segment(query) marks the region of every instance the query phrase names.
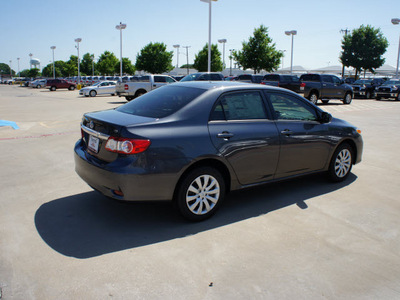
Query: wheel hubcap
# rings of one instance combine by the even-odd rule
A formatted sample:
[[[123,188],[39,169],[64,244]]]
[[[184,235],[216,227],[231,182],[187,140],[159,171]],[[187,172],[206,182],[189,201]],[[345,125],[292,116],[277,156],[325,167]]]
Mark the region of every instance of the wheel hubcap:
[[[201,215],[205,214],[209,212],[214,208],[217,203],[219,199],[220,193],[220,187],[218,182],[213,176],[207,175],[201,175],[194,180],[190,185],[187,191],[186,196],[186,202],[187,206],[191,212],[197,215]]]
[[[340,151],[335,161],[335,172],[337,176],[341,178],[345,176],[346,176],[350,169],[351,165],[351,154],[349,150],[347,149],[342,149],[344,150]]]

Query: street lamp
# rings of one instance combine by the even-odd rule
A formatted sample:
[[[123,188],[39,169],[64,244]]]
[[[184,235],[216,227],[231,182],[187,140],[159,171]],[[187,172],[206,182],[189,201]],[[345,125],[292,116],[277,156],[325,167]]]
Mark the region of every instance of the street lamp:
[[[50,48],[52,49],[53,59],[53,77],[55,80],[55,64],[54,55],[54,51],[56,48],[56,46],[51,46]]]
[[[208,72],[211,72],[211,21],[212,1],[216,1],[215,2],[218,0],[199,0],[203,2],[209,3],[209,31],[208,48]]]
[[[18,64],[18,76],[20,76],[20,69],[19,62],[20,58],[18,56],[17,60]]]
[[[218,42],[223,44],[223,68],[225,71],[225,45],[227,41],[227,39],[219,39]]]
[[[94,76],[94,59],[95,57],[93,53],[90,57],[91,57],[92,61],[92,76]]]
[[[186,48],[187,63],[187,74],[189,74],[189,63],[188,52],[188,48],[192,47],[190,46],[183,46],[181,47]]]
[[[229,55],[230,61],[230,76],[232,76],[232,58],[233,60],[232,52],[236,49],[229,49],[230,53],[230,57]]]
[[[180,45],[178,44],[172,46],[177,49],[177,68],[179,68],[179,51]]]
[[[122,79],[122,30],[126,28],[127,25],[122,23],[121,21],[120,24],[115,27],[117,28],[115,29],[120,30],[120,75]]]
[[[10,77],[12,80],[12,60],[9,60],[10,66],[9,64],[10,68]]]
[[[76,49],[77,47],[78,57],[78,84],[80,84],[80,62],[79,47],[79,43],[83,40],[80,38],[76,38],[75,41],[77,44]]]
[[[398,78],[399,65],[400,49],[400,36],[399,38],[399,45],[398,52],[397,61],[396,74],[396,78]],[[397,25],[399,25],[400,21],[400,19],[398,18],[394,18],[391,20],[392,24]]]
[[[293,70],[293,39],[294,35],[297,35],[297,31],[296,30],[293,30],[289,31],[285,31],[285,34],[292,37],[291,44],[291,61],[290,74],[292,74]]]

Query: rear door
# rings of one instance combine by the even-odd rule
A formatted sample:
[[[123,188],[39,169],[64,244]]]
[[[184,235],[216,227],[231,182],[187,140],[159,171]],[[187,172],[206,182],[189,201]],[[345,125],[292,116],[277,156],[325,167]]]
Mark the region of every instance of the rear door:
[[[152,85],[151,89],[154,89],[165,85],[171,83],[176,82],[173,79],[166,76],[154,76],[154,81]]]
[[[240,183],[243,185],[266,181],[274,178],[279,156],[279,135],[274,121],[270,119],[270,115],[266,108],[262,93],[256,90],[254,91],[240,91],[223,94],[218,100],[211,114],[208,126],[211,140],[218,151],[230,164],[233,168]]]

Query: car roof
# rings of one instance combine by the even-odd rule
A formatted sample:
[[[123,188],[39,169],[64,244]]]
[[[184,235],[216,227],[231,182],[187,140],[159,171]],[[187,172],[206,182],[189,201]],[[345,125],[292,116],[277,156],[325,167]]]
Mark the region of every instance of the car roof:
[[[178,86],[196,88],[208,90],[219,89],[229,90],[246,89],[258,89],[273,90],[277,90],[281,91],[284,89],[276,87],[257,84],[248,83],[237,81],[187,81],[185,82],[178,82],[173,84],[173,86]]]

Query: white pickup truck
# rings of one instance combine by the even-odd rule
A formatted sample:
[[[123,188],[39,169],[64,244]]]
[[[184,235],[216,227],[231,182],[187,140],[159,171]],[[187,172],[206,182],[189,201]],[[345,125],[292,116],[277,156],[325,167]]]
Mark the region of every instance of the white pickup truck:
[[[125,97],[127,101],[130,101],[137,97],[138,97],[152,90],[165,85],[176,82],[176,80],[170,76],[166,75],[146,75],[144,76],[134,76],[130,77],[126,80],[117,83],[116,88],[116,94],[120,97]]]

